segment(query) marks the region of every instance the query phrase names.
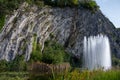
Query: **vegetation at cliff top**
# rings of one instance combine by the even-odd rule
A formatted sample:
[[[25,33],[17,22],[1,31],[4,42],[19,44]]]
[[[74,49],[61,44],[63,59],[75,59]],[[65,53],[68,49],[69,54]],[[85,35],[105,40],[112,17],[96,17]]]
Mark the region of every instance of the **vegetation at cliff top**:
[[[80,0],[82,1],[76,0],[0,0],[0,15],[6,15],[4,14],[9,13],[18,8],[20,5],[21,4],[24,2],[26,2],[30,4],[44,5],[43,4],[43,3],[46,4],[53,6],[61,6],[59,7],[68,6],[77,6],[81,5],[82,2],[82,6],[86,8],[87,7],[89,9],[96,8],[97,6],[96,2],[92,0],[87,0],[89,1],[85,0]]]

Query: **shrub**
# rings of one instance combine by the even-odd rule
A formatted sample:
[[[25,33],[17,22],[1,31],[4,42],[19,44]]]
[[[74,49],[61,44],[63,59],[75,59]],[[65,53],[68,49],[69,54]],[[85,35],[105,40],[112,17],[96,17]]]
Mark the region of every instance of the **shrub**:
[[[39,7],[41,7],[45,6],[44,1],[40,0],[36,0],[34,3]]]
[[[33,49],[31,55],[30,61],[35,62],[43,60],[42,59],[41,47],[39,43],[36,42],[36,36],[38,35],[34,34]]]
[[[35,61],[33,62],[41,61],[42,60],[42,56],[41,51],[37,50],[36,51],[32,51],[30,61]]]
[[[71,0],[72,4],[75,5],[79,5],[79,0]]]
[[[3,72],[7,70],[7,61],[5,60],[1,60],[0,63],[0,72]]]
[[[81,3],[81,6],[88,9],[93,11],[93,12],[97,11],[99,7],[95,1],[91,0],[86,2]]]
[[[18,55],[17,55],[15,59],[11,61],[7,62],[6,60],[1,60],[0,63],[0,70],[1,72],[10,71],[26,71],[27,69],[27,64],[24,60],[24,56],[20,55],[22,56]]]
[[[26,0],[26,1],[28,4],[32,4],[33,2],[33,0]]]
[[[55,64],[57,65],[42,63],[38,62],[34,62],[30,67],[31,67],[30,74],[30,80],[33,79],[31,80],[36,80],[36,78],[39,80],[50,80],[51,77],[54,77],[54,75],[57,75],[55,74],[60,75],[61,75],[67,72],[69,72],[70,66],[70,64],[69,63]]]
[[[120,59],[116,58],[113,54],[112,56],[112,65],[115,66],[119,66],[120,68]]]
[[[31,61],[34,62],[40,61],[41,62],[42,61],[49,64],[55,64],[65,62],[69,62],[70,58],[69,54],[65,52],[63,47],[61,47],[63,46],[54,41],[47,41],[45,42],[45,46],[43,51],[41,54],[41,45],[36,42],[36,35],[34,35],[33,50],[31,54],[30,63]]]
[[[14,60],[10,61],[7,63],[8,71],[26,71],[27,69],[27,64],[24,60],[24,55],[17,55]]]
[[[46,41],[45,43],[45,47],[43,53],[42,61],[49,64],[53,64],[62,63],[64,60],[65,53],[64,49],[61,45],[56,42],[52,41]]]

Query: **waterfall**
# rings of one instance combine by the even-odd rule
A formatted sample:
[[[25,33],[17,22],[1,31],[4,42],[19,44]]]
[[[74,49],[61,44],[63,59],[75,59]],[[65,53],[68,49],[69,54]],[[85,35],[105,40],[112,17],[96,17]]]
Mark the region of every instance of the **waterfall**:
[[[96,36],[91,36],[87,38],[85,35],[84,40],[84,49],[83,53],[84,51],[83,58],[83,67],[88,69],[90,70],[97,69],[101,68],[99,69],[104,68],[102,69],[106,70],[111,68],[111,57],[110,46],[108,37],[101,34]]]

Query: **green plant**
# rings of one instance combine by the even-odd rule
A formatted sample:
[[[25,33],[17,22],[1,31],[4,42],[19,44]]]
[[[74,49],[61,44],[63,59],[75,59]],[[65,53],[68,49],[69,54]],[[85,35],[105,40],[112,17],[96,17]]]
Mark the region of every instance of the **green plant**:
[[[4,25],[5,20],[5,16],[3,15],[4,16],[0,16],[0,33]]]
[[[99,7],[95,1],[91,0],[89,1],[88,1],[80,3],[82,7],[86,8],[87,9],[92,10],[94,12],[98,10],[99,8]]]
[[[79,5],[79,0],[71,0],[71,3],[75,5]]]
[[[26,71],[27,69],[27,64],[24,60],[24,55],[17,55],[14,60],[10,61],[7,63],[8,71]]]
[[[0,72],[3,72],[7,70],[7,61],[5,60],[1,60],[0,63]]]
[[[15,59],[11,61],[7,62],[6,60],[1,60],[0,63],[0,70],[1,72],[10,71],[26,71],[27,69],[27,64],[24,60],[24,56],[20,55],[22,56],[18,55],[17,55]]]
[[[26,80],[27,79],[26,76],[28,76],[28,72],[1,72],[0,75],[0,80]]]
[[[36,40],[37,34],[34,34],[33,47],[33,49],[31,55],[30,61],[35,62],[43,60],[42,59],[41,47],[39,43],[38,44]]]
[[[113,54],[112,56],[112,65],[115,66],[119,66],[120,68],[120,59],[116,58]]]
[[[64,62],[64,58],[66,53],[65,53],[64,49],[61,45],[54,41],[46,41],[45,43],[45,47],[43,53],[42,61],[46,63],[52,64],[56,64]]]
[[[35,52],[34,50],[31,54],[31,56],[30,60],[35,62],[40,61],[42,60],[42,56],[41,51],[37,50]]]
[[[117,70],[113,70],[115,69],[106,71],[101,70],[91,71],[88,70],[80,71],[80,69],[76,69],[71,72],[68,72],[62,75],[57,76],[59,75],[55,75],[55,77],[50,79],[53,80],[119,80],[120,78],[119,74],[120,76],[120,70],[119,69]]]
[[[33,2],[33,0],[26,0],[26,1],[28,4],[32,4]]]
[[[44,1],[42,0],[37,0],[34,2],[39,8],[40,6],[40,8],[45,6]]]

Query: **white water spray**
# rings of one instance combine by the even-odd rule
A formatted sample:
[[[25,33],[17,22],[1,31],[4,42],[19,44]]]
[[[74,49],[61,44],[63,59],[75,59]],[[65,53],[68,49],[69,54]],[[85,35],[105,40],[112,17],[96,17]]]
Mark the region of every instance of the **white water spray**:
[[[89,69],[90,70],[102,68],[105,70],[112,68],[111,67],[111,58],[110,47],[109,40],[107,36],[104,36],[101,34],[96,36],[91,36],[87,38],[88,37],[84,37],[84,47],[83,62],[83,67]]]

